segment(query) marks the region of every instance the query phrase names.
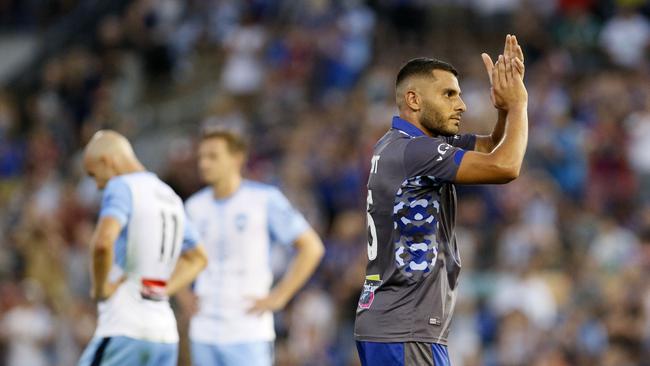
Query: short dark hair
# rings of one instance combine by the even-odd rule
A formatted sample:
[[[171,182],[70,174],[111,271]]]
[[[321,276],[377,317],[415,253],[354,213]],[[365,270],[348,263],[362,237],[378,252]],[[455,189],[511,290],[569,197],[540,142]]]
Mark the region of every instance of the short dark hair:
[[[211,126],[203,129],[200,140],[200,143],[210,139],[218,138],[222,139],[226,142],[228,149],[231,153],[247,153],[249,144],[246,138],[242,134],[241,132],[231,128],[226,128],[219,126]]]
[[[432,76],[432,71],[437,69],[451,72],[454,76],[458,76],[458,72],[451,64],[437,59],[422,57],[418,58],[412,59],[402,66],[396,78],[396,86],[399,86],[402,81],[412,76]]]

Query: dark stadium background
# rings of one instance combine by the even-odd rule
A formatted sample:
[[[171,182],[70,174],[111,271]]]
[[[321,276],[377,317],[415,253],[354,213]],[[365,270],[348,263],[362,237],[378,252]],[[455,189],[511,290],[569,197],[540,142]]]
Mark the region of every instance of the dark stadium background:
[[[499,54],[506,33],[515,33],[526,54],[530,128],[529,143],[522,177],[506,186],[460,187],[458,234],[463,260],[460,293],[449,346],[455,366],[650,365],[650,164],[650,6],[647,1],[623,0],[466,0],[462,1],[406,0],[248,0],[113,0],[0,0],[0,366],[72,366],[94,330],[94,306],[88,299],[88,243],[96,218],[99,194],[81,171],[80,151],[93,131],[112,127],[130,137],[144,163],[186,197],[199,187],[193,157],[199,127],[216,123],[246,126],[254,143],[246,176],[279,185],[325,239],[327,254],[316,275],[286,310],[277,315],[277,365],[356,365],[352,326],[366,259],[364,198],[372,144],[385,132],[394,113],[393,80],[401,64],[415,56],[439,57],[456,65],[468,110],[463,117],[463,131],[488,132],[496,121],[480,53]],[[276,253],[275,269],[281,269],[287,253]]]

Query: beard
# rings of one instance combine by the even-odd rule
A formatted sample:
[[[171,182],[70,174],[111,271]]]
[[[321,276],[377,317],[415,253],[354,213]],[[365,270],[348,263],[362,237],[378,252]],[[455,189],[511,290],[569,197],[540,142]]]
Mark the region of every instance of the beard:
[[[448,118],[446,118],[438,111],[430,105],[425,104],[423,110],[420,120],[421,126],[434,136],[453,136],[458,132],[458,128],[450,123]]]

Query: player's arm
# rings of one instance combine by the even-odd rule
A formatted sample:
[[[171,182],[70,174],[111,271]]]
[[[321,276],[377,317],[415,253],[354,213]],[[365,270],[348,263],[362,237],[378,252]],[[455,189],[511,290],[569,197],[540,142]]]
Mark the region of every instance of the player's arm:
[[[498,118],[496,123],[491,134],[487,135],[476,135],[475,151],[484,153],[488,153],[492,152],[504,136],[507,116],[507,112],[499,108],[498,113]]]
[[[171,276],[166,285],[166,292],[168,296],[174,295],[182,289],[186,288],[199,274],[208,265],[208,256],[203,246],[199,242],[199,235],[186,215],[181,255]]]
[[[195,247],[182,253],[177,263],[172,275],[167,283],[166,292],[169,296],[173,295],[179,292],[179,290],[186,288],[198,275],[207,265],[208,261],[207,254],[203,246],[199,244]]]
[[[506,120],[507,116],[507,111],[499,107],[499,105],[502,101],[496,101],[492,86],[492,71],[494,67],[490,58],[486,54],[483,59],[490,80],[491,90],[491,98],[495,107],[498,111],[498,116],[497,121],[490,135],[476,135],[476,142],[474,150],[479,152],[488,153],[492,152],[502,139],[505,133]],[[506,59],[517,58],[524,62],[524,54],[514,35],[507,35],[505,41],[503,54]],[[522,71],[522,79],[523,77],[523,69]]]
[[[490,154],[470,151],[465,154],[461,162],[454,181],[458,183],[472,184],[489,183],[506,183],[518,177],[524,157],[528,135],[527,102],[527,93],[522,79],[524,65],[518,58],[507,59],[500,55],[499,61],[492,71],[493,87],[495,98],[501,102],[500,107],[507,111],[503,138]]]
[[[310,227],[298,237],[294,242],[294,246],[297,251],[288,269],[280,280],[267,297],[257,300],[249,310],[250,313],[261,313],[268,310],[273,311],[282,309],[305,283],[313,273],[320,262],[324,254],[324,246],[318,234]]]
[[[287,245],[292,244],[297,252],[284,275],[265,298],[256,299],[248,312],[253,313],[261,313],[265,311],[273,311],[282,309],[305,283],[315,270],[324,254],[324,247],[320,238],[299,212],[295,210],[283,194],[278,189],[270,192],[268,203],[268,229],[275,242]]]
[[[114,249],[114,244],[120,233],[122,228],[120,221],[112,216],[103,216],[100,220],[91,240],[92,261],[91,276],[91,297],[96,300],[101,301],[111,296],[115,291],[121,282],[113,283],[109,283],[109,274],[113,265]]]
[[[100,301],[109,298],[124,280],[124,276],[115,282],[111,282],[109,273],[113,267],[114,249],[114,245],[119,236],[122,229],[126,224],[130,215],[131,207],[131,193],[129,188],[124,182],[119,179],[111,179],[108,183],[103,194],[99,221],[91,239],[91,298]]]

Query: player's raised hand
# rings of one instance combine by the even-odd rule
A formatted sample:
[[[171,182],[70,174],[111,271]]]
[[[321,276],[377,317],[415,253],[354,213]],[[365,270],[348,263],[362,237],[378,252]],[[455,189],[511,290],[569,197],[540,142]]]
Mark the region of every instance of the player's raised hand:
[[[523,63],[518,58],[510,59],[501,55],[492,70],[493,90],[494,99],[497,103],[495,107],[505,110],[518,107],[524,107],[527,103],[528,97],[526,89],[523,83],[521,70],[523,70]]]
[[[524,57],[522,49],[517,40],[516,36],[508,34],[505,39],[503,55],[505,59],[518,59],[522,62],[516,62],[515,66],[520,77],[523,79],[524,71]],[[497,100],[494,92],[493,73],[496,66],[489,55],[484,52],[481,56],[489,78],[491,87],[491,99],[495,107],[501,109],[499,106],[503,106],[504,102],[501,100]],[[499,60],[497,60],[498,65]]]
[[[524,59],[523,51],[521,47],[518,43],[516,36],[512,35],[507,35],[504,46],[503,56],[508,59],[512,59],[516,58],[520,60],[523,65]],[[521,70],[522,74],[523,76],[523,70]]]
[[[490,94],[491,100],[495,108],[500,109],[500,106],[503,105],[503,101],[497,100],[494,91],[493,77],[495,68],[492,60],[490,56],[486,53],[482,53],[482,58],[489,78],[490,84]]]
[[[517,63],[517,67],[518,71],[521,75],[523,80],[524,72],[525,71],[523,67],[524,63],[524,56],[523,51],[521,47],[518,43],[516,36],[512,35],[506,39],[506,44],[504,47],[504,57],[507,57],[509,59],[517,59],[521,61],[520,63]]]

